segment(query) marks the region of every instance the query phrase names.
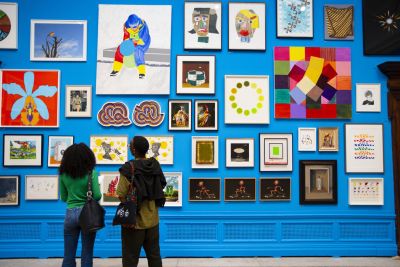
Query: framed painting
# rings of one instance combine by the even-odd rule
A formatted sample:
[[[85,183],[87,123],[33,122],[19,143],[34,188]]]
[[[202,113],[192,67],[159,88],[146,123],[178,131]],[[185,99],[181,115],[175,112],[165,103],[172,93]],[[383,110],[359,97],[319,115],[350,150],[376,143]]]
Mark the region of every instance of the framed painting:
[[[58,175],[25,175],[25,200],[59,200],[59,179]]]
[[[222,29],[221,25],[222,17],[222,6],[221,2],[195,2],[185,1],[184,6],[184,49],[209,50],[221,50]]]
[[[330,4],[324,6],[324,20],[325,40],[354,40],[354,5],[344,5]]]
[[[195,130],[201,131],[212,130],[218,130],[218,100],[195,100],[194,105],[195,103]]]
[[[288,37],[295,38],[313,38],[313,34],[314,30],[313,25],[313,0],[293,0],[289,1],[285,0],[276,0],[276,5],[277,9],[276,13],[277,21],[277,37],[280,38]]]
[[[87,53],[87,20],[31,20],[30,52],[30,61],[86,61]]]
[[[18,49],[18,4],[16,3],[1,2],[0,5],[0,49]]]
[[[269,124],[270,120],[269,111],[269,76],[253,76],[225,75],[225,124]]]
[[[189,201],[220,201],[221,189],[221,183],[220,178],[189,178]]]
[[[298,128],[298,151],[316,151],[317,139],[316,132],[316,128]]]
[[[226,138],[226,167],[254,167],[254,138]]]
[[[128,136],[123,135],[119,136],[92,135],[90,138],[90,148],[94,153],[96,160],[96,164],[107,164],[120,165],[125,163],[128,159]]]
[[[164,172],[164,174],[167,184],[164,189],[164,194],[166,199],[165,206],[166,207],[182,207],[182,172]]]
[[[27,135],[25,134],[17,135],[3,134],[3,166],[11,167],[34,166],[42,166],[43,150],[43,135]]]
[[[20,202],[20,176],[16,175],[12,175],[6,176],[7,175],[4,175],[0,176],[0,206],[19,206]]]
[[[215,94],[215,56],[197,56],[177,55],[177,94]]]
[[[275,118],[280,119],[351,119],[352,115],[352,87],[351,64],[351,53],[350,48],[306,47],[274,47],[275,111]]]
[[[191,131],[192,127],[192,101],[190,100],[173,100],[171,99],[168,101],[169,105],[169,126],[168,128],[171,132],[172,130],[183,131]]]
[[[129,126],[133,123],[132,122],[129,117],[130,117],[129,110],[128,106],[125,103],[121,102],[105,102],[97,114],[97,120],[102,126],[107,127],[116,127]]]
[[[381,112],[381,84],[377,83],[357,83],[356,86],[356,111],[359,112]]]
[[[148,151],[147,156],[151,158],[152,157],[159,161],[160,164],[171,165],[174,163],[174,137],[172,136],[143,136],[148,140],[150,147]]]
[[[290,201],[291,199],[291,179],[289,178],[260,178],[260,201]]]
[[[346,173],[384,173],[384,153],[383,130],[383,124],[345,124],[345,158],[346,156],[345,167]]]
[[[100,172],[98,178],[100,186],[100,191],[102,196],[100,200],[100,204],[104,206],[117,206],[121,203],[116,192],[117,188],[120,178],[120,173],[118,172]]]
[[[256,179],[254,178],[225,178],[224,181],[224,195],[224,200],[227,201],[255,201],[256,199]]]
[[[218,169],[218,136],[192,136],[192,168],[194,169],[198,168],[207,169]]]
[[[157,95],[169,95],[170,91],[171,18],[172,14],[171,5],[123,5],[101,4],[99,6],[97,60],[96,89],[96,94]]]
[[[229,31],[229,50],[252,50],[265,51],[266,47],[266,4],[261,2],[229,2],[229,19],[228,23]]]
[[[318,150],[321,152],[327,152],[331,151],[334,152],[339,150],[339,131],[338,127],[322,127],[318,129],[318,137],[319,141]]]
[[[143,101],[138,104],[136,104],[132,113],[132,120],[135,125],[139,127],[143,127],[148,126],[153,127],[157,127],[162,124],[163,120],[164,122],[165,115],[161,110],[161,106],[158,101],[150,100],[145,100],[147,101]]]
[[[65,117],[92,117],[92,85],[66,85],[65,106]]]
[[[337,160],[300,160],[300,204],[337,204]]]
[[[261,133],[259,136],[260,146],[260,171],[292,171],[292,134],[281,134],[277,133],[271,134],[265,134]]]
[[[1,106],[0,123],[0,127],[27,127],[25,128],[40,127],[47,128],[59,126],[59,108],[60,86],[60,72],[57,70],[0,70],[1,87],[0,102]]]
[[[349,184],[348,182],[349,192],[349,205],[379,205],[384,206],[384,178],[349,178]]]
[[[74,143],[74,137],[72,136],[49,136],[48,139],[48,167],[59,167],[65,150]]]

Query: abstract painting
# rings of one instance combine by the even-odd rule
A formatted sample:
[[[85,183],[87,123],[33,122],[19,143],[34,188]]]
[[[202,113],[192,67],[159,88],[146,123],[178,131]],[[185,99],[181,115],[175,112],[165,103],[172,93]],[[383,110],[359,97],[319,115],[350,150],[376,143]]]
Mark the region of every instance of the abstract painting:
[[[349,178],[348,189],[349,194],[348,197],[349,201],[349,205],[384,205],[384,178]]]
[[[13,176],[0,176],[0,206],[17,206],[19,205],[20,193],[20,177],[16,175],[11,175]]]
[[[0,5],[0,49],[17,49],[18,45],[18,3],[8,3],[2,2]]]
[[[132,118],[135,125],[141,127],[149,126],[152,127],[156,127],[160,125],[163,121],[165,116],[165,114],[161,112],[161,107],[159,103],[158,102],[149,100],[150,101],[144,101],[136,105],[135,104],[134,110],[132,114]]]
[[[165,206],[166,207],[182,207],[182,173],[180,172],[164,172],[164,174],[167,184],[164,189],[164,194],[166,199]]]
[[[254,138],[226,138],[226,167],[254,167]]]
[[[350,48],[331,48],[309,47],[275,47],[274,54],[275,88],[275,118],[280,119],[351,119],[352,115],[352,100],[351,53]]]
[[[59,200],[59,179],[58,175],[27,175],[25,181],[25,200]]]
[[[192,136],[192,167],[193,169],[197,168],[216,169],[218,168],[218,136]]]
[[[316,133],[316,128],[298,128],[298,151],[316,151],[317,138]]]
[[[3,134],[3,166],[42,166],[43,148],[43,135],[31,135],[25,134],[15,135]]]
[[[147,151],[147,156],[151,158],[155,158],[160,164],[172,165],[174,161],[174,137],[172,136],[144,136],[148,141],[150,146],[148,152]]]
[[[61,163],[62,158],[65,150],[70,146],[72,145],[74,141],[74,137],[72,136],[49,136],[48,147],[48,167],[58,167]]]
[[[99,4],[99,10],[97,60],[96,94],[132,94],[137,95],[162,94],[167,95],[170,91],[170,61],[171,39],[171,15],[172,9],[170,5],[113,5]]]
[[[277,37],[313,38],[313,0],[277,0]]]
[[[65,116],[68,117],[92,117],[92,85],[66,85]]]
[[[224,181],[225,188],[224,193],[225,193],[224,200],[227,201],[255,201],[256,199],[256,179],[254,178],[225,178]]]
[[[170,98],[169,103],[169,130],[187,130],[191,131],[192,118],[192,114],[191,110],[192,102],[191,100],[171,100]]]
[[[381,84],[377,83],[357,83],[356,86],[356,111],[359,112],[381,112]]]
[[[220,201],[220,195],[221,191],[220,178],[189,178],[189,201]]]
[[[323,151],[338,151],[339,149],[339,131],[338,127],[320,127],[318,130],[318,138],[319,142],[318,149],[320,152]]]
[[[100,200],[100,204],[104,206],[118,206],[120,203],[116,190],[120,179],[120,173],[118,172],[100,172],[98,179],[99,181],[100,187],[100,191],[102,195],[102,197]]]
[[[108,136],[94,135],[90,137],[90,147],[95,155],[97,165],[98,164],[117,164],[115,165],[124,164],[128,159],[128,136]]]
[[[195,130],[218,130],[218,101],[216,100],[195,100]]]
[[[325,36],[325,40],[354,40],[354,5],[324,5],[324,20]]]
[[[132,124],[131,120],[129,118],[129,110],[127,106],[122,102],[108,102],[104,104],[103,104],[102,108],[98,111],[97,118],[98,121],[102,126],[107,127],[113,126],[116,127],[124,126],[128,126]]]
[[[291,200],[291,179],[289,178],[260,178],[260,200],[263,201],[286,201]]]
[[[259,135],[260,141],[260,171],[292,171],[292,146],[293,148],[292,139],[292,134],[277,134],[279,133],[271,134],[266,134],[262,133]]]

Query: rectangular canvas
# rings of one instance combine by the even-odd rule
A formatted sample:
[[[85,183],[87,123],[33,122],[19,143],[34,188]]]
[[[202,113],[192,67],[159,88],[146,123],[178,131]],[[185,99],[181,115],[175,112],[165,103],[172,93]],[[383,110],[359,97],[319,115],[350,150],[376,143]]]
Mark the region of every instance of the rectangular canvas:
[[[292,134],[280,134],[276,133],[272,134],[265,134],[261,133],[259,136],[260,146],[260,171],[292,171],[292,151],[293,147],[292,140]]]
[[[195,106],[195,130],[203,131],[206,130],[218,130],[218,100],[195,100],[194,104]]]
[[[254,178],[225,178],[224,181],[224,195],[224,200],[227,201],[255,201],[256,199],[256,179]]]
[[[99,4],[99,10],[97,60],[96,94],[130,94],[140,95],[159,94],[168,95],[170,92],[170,61],[171,39],[171,16],[172,9],[170,5],[109,5]]]
[[[339,131],[338,127],[320,127],[318,130],[318,136],[319,142],[318,149],[320,152],[323,151],[338,151],[339,149]]]
[[[91,135],[90,138],[90,149],[94,152],[97,164],[110,164],[117,165],[124,164],[128,159],[128,136],[111,136],[95,135]]]
[[[184,131],[190,131],[192,127],[191,125],[192,123],[192,101],[190,100],[183,100],[171,99],[168,101],[169,105],[169,130]]]
[[[164,172],[164,174],[167,184],[165,188],[164,189],[164,194],[166,198],[165,208],[166,207],[182,207],[182,193],[183,195],[182,186],[182,172]]]
[[[40,127],[46,128],[59,126],[59,109],[60,87],[60,72],[57,70],[7,70],[3,69],[0,73],[1,88],[0,101],[1,108],[0,119],[0,127],[23,127],[27,128]]]
[[[291,179],[289,178],[260,178],[260,201],[287,201],[291,200]]]
[[[316,132],[316,128],[298,128],[298,151],[316,151],[317,139]]]
[[[59,200],[59,179],[58,175],[26,175],[25,180],[25,200]]]
[[[254,167],[254,138],[226,138],[226,167]]]
[[[150,146],[147,155],[148,157],[152,157],[158,160],[160,164],[172,165],[174,162],[174,137],[172,136],[144,136],[148,141]]]
[[[117,187],[120,179],[120,173],[118,172],[100,172],[98,179],[99,181],[100,187],[100,191],[102,195],[101,199],[100,200],[100,204],[104,206],[118,206],[120,202],[120,201],[116,192]]]
[[[349,205],[384,205],[384,178],[349,178]]]
[[[277,37],[309,38],[313,38],[313,0],[276,0],[277,9],[276,13],[277,19]]]
[[[351,56],[350,48],[294,47],[275,47],[274,54],[275,102],[275,118],[280,119],[351,119],[352,115],[352,95]]]
[[[324,6],[324,20],[325,40],[354,40],[354,5],[334,5],[330,4]]]
[[[18,47],[18,3],[11,3],[1,2],[0,5],[0,49],[17,49]]]
[[[20,197],[20,177],[17,175],[13,175],[5,176],[7,175],[4,175],[0,176],[0,206],[18,206],[20,202],[19,203]]]
[[[379,83],[357,83],[356,86],[356,111],[359,112],[381,112],[381,84]]]
[[[220,183],[220,178],[189,178],[189,201],[220,201],[221,187]]]
[[[66,85],[65,106],[65,117],[92,117],[92,85]]]
[[[87,53],[87,21],[83,20],[31,20],[30,52],[30,61],[86,61]]]
[[[3,137],[3,166],[42,166],[43,148],[43,135],[14,135],[5,134]]]
[[[192,168],[218,169],[218,136],[192,136]]]
[[[49,136],[48,147],[48,167],[56,167],[60,166],[64,151],[70,146],[72,145],[74,141],[74,137],[72,136]]]

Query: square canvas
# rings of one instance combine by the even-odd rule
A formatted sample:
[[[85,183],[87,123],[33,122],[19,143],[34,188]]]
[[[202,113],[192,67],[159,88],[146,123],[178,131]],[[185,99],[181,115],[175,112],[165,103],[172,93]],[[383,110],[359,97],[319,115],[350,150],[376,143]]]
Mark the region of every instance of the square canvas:
[[[171,100],[171,99],[168,101],[169,105],[169,130],[175,130],[186,131],[184,130],[190,131],[192,127],[191,125],[192,123],[192,111],[191,113],[192,107],[192,101],[190,100]]]
[[[254,138],[226,138],[226,167],[254,167]]]
[[[280,119],[351,119],[352,115],[352,95],[351,56],[350,48],[331,48],[309,47],[275,47],[274,54],[275,102],[275,118]]]
[[[43,150],[43,135],[15,135],[3,134],[3,166],[42,166]]]
[[[381,112],[381,84],[377,83],[357,83],[356,86],[356,111],[359,112]]]
[[[1,107],[0,122],[0,127],[23,127],[27,128],[40,127],[46,128],[59,126],[59,108],[60,86],[60,72],[56,70],[1,70],[0,75],[1,85],[2,83],[0,98]]]
[[[18,47],[18,3],[8,3],[2,2],[0,5],[0,49],[17,49]]]
[[[260,171],[292,171],[292,134],[260,134]]]
[[[348,191],[349,189],[349,205],[384,205],[384,178],[349,178]]]
[[[164,189],[164,194],[166,199],[165,206],[166,207],[182,207],[182,173],[180,172],[164,172],[164,174],[167,184]]]
[[[58,175],[27,175],[25,178],[25,200],[59,200],[59,179]]]
[[[298,151],[316,151],[317,139],[316,132],[316,128],[298,128]]]
[[[195,100],[195,130],[218,130],[218,100]]]
[[[322,127],[318,129],[318,137],[319,141],[318,150],[321,151],[338,151],[339,149],[339,131],[338,127]]]
[[[313,0],[277,0],[276,4],[277,6],[276,17],[277,15],[277,37],[309,38],[313,38]]]
[[[260,178],[260,201],[286,201],[291,200],[291,179],[289,178]]]
[[[48,167],[59,167],[65,150],[70,146],[72,145],[74,141],[74,137],[72,136],[49,136],[48,147]]]
[[[254,178],[225,178],[224,181],[224,186],[225,184],[224,191],[225,194],[224,199],[226,201],[255,201],[256,199],[256,179]]]
[[[172,165],[174,161],[174,137],[172,136],[144,136],[148,141],[150,146],[148,151],[147,156],[151,158],[152,157],[159,161],[160,164]]]
[[[219,178],[189,178],[189,201],[220,201],[221,187],[220,183],[221,183]]]
[[[216,169],[218,168],[218,136],[192,136],[192,167],[193,169],[197,168]]]
[[[18,206],[20,202],[19,203],[20,197],[20,177],[17,175],[12,175],[8,176],[2,175],[4,176],[0,176],[0,206]]]
[[[100,191],[102,195],[102,197],[100,200],[100,204],[104,206],[117,206],[121,203],[116,192],[117,188],[120,178],[120,173],[118,172],[100,172],[98,179],[99,181],[100,187]]]
[[[334,5],[330,4],[324,6],[324,22],[325,36],[325,40],[354,40],[354,5]]]
[[[92,117],[92,85],[66,85],[65,116],[68,117]]]
[[[128,136],[108,136],[94,135],[90,137],[90,147],[95,155],[97,165],[98,164],[112,164],[117,165],[124,164],[128,159]]]
[[[168,95],[170,92],[170,60],[171,38],[171,15],[172,9],[170,5],[109,5],[99,4],[99,10],[97,60],[96,94],[130,94],[140,95],[159,94]]]

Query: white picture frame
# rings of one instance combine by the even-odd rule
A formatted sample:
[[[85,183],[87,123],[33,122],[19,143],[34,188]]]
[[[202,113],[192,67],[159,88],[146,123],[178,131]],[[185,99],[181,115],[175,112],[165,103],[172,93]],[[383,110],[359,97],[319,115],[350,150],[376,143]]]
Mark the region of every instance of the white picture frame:
[[[59,200],[59,175],[25,175],[25,200]]]
[[[375,205],[384,206],[384,178],[375,178],[369,177],[371,178],[349,178],[348,183],[348,191],[349,205]]]
[[[118,171],[112,172],[106,171],[104,172],[100,172],[98,178],[98,180],[100,188],[100,192],[102,196],[99,202],[100,205],[105,206],[117,206],[121,203],[116,193],[116,190],[121,178],[120,174]],[[110,188],[112,188],[112,192],[109,192]]]
[[[356,86],[356,112],[381,112],[381,84],[379,83],[357,83]]]
[[[300,127],[302,128],[298,128],[298,151],[316,151],[317,143],[317,139],[316,128],[312,128]]]
[[[66,85],[65,102],[65,117],[92,117],[92,85]]]
[[[164,193],[166,197],[165,207],[182,207],[182,196],[183,192],[182,179],[182,172],[164,172],[164,175],[166,179],[167,184],[165,188],[164,189]],[[176,191],[178,196],[176,196],[175,197]],[[172,195],[171,193],[172,190]]]
[[[18,49],[18,3],[4,2],[0,2],[0,10],[4,12],[7,17],[10,24],[10,29],[7,36],[3,38],[0,41],[0,49]]]
[[[218,162],[219,158],[218,153],[218,136],[192,136],[192,169],[218,169]]]
[[[149,144],[149,149],[146,156],[150,158],[153,157],[162,165],[173,165],[174,163],[174,136],[170,135],[144,135],[144,137],[148,140]]]
[[[49,134],[48,139],[48,167],[59,167],[61,163],[62,157],[65,150],[74,143],[74,136],[50,136]]]
[[[254,138],[226,138],[226,167],[232,167],[236,168],[241,167],[254,167]],[[239,149],[239,151],[236,150]]]
[[[259,136],[260,153],[259,157],[260,161],[260,171],[293,171],[293,138],[291,133],[271,133],[273,134],[260,133]],[[279,155],[275,155],[275,150],[282,151]]]
[[[195,130],[198,131],[217,131],[218,129],[218,100],[204,100],[196,99],[194,102],[194,111]]]
[[[313,28],[314,18],[313,5],[314,0],[307,0],[303,2],[300,0],[286,1],[288,0],[276,0],[276,34],[277,38],[314,38],[314,26]],[[295,6],[292,9],[291,5]],[[303,25],[298,25],[301,23]]]

